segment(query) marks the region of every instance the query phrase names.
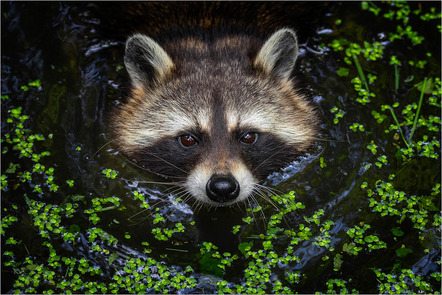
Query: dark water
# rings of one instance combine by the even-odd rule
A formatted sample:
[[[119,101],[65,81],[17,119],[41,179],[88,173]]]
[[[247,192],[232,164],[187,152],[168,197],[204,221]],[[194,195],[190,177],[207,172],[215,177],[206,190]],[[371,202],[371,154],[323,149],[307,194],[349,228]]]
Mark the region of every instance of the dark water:
[[[194,212],[188,204],[172,202],[176,197],[167,185],[150,185],[142,182],[156,179],[126,161],[109,142],[108,118],[113,108],[119,105],[128,89],[128,78],[123,66],[124,42],[127,35],[140,29],[148,17],[119,3],[42,3],[2,2],[2,94],[10,97],[2,102],[2,135],[13,131],[6,121],[9,116],[8,110],[21,106],[23,114],[30,115],[25,127],[50,139],[35,145],[40,151],[49,150],[52,156],[43,158],[40,163],[56,169],[55,178],[60,187],[57,192],[36,193],[32,190],[39,178],[35,175],[33,184],[13,185],[21,182],[18,175],[6,172],[11,163],[20,164],[21,171],[32,170],[33,163],[10,149],[2,157],[2,174],[8,174],[8,188],[2,191],[2,207],[10,211],[16,205],[19,221],[2,236],[2,252],[12,248],[4,242],[11,234],[26,247],[14,247],[17,261],[30,257],[35,261],[46,261],[47,249],[41,245],[44,240],[33,225],[24,196],[50,204],[60,204],[75,195],[85,196],[74,218],[62,220],[65,227],[75,225],[80,228],[76,243],[67,243],[55,238],[50,239],[59,254],[71,257],[84,257],[104,272],[96,281],[110,283],[115,272],[124,270],[124,257],[131,256],[145,257],[143,241],[147,241],[153,250],[150,256],[170,266],[185,267],[190,264],[195,270],[191,275],[200,282],[199,287],[183,292],[215,292],[203,283],[208,277],[198,270],[199,249],[198,242],[207,238],[232,253],[240,253],[236,245],[264,232],[264,223],[276,211],[262,199],[263,215],[255,213],[256,221],[249,226],[243,224],[241,236],[231,234],[231,228],[247,215],[243,207]],[[335,252],[311,244],[320,233],[318,228],[310,240],[296,246],[294,252],[301,260],[290,268],[305,275],[300,283],[290,286],[294,292],[327,292],[326,282],[332,278],[343,278],[360,293],[378,292],[378,282],[372,269],[379,269],[392,274],[395,269],[408,268],[432,283],[436,292],[438,283],[429,275],[439,271],[440,249],[439,226],[417,231],[409,218],[398,224],[399,217],[388,216],[382,217],[369,209],[367,193],[360,187],[363,182],[373,183],[378,179],[388,180],[388,174],[399,174],[395,186],[411,195],[429,195],[435,184],[440,183],[440,160],[420,157],[405,165],[395,155],[401,142],[384,133],[390,124],[378,125],[371,114],[372,110],[380,111],[380,105],[399,101],[402,106],[418,101],[419,91],[410,92],[410,88],[425,77],[440,77],[440,32],[434,29],[437,21],[413,23],[413,27],[426,38],[420,46],[411,46],[409,41],[398,42],[387,48],[384,57],[375,63],[361,62],[366,73],[375,73],[378,77],[371,90],[378,96],[373,102],[364,106],[354,100],[356,94],[349,77],[340,77],[336,72],[341,66],[351,68],[351,76],[357,77],[356,67],[343,64],[344,53],[332,51],[328,45],[336,39],[344,38],[362,43],[381,39],[387,44],[386,32],[394,31],[397,24],[361,9],[361,3],[300,3],[301,13],[294,18],[293,23],[300,35],[301,55],[296,73],[303,87],[318,108],[322,122],[321,138],[310,152],[288,167],[268,178],[264,184],[282,193],[295,192],[296,200],[305,204],[305,209],[290,216],[285,227],[294,228],[321,209],[325,210],[321,221],[334,221],[330,234]],[[348,239],[346,230],[369,223],[372,229],[388,245],[387,249],[363,252],[356,256],[346,255],[338,271],[333,270],[333,259]],[[100,244],[121,257],[111,267],[108,262],[108,256],[91,250],[94,244],[87,241],[87,229],[98,227],[120,240],[116,246]],[[164,226],[171,229],[177,221],[183,223],[187,231],[174,236],[179,246],[156,240],[151,232],[158,225],[153,222],[156,212],[165,217]],[[119,197],[122,205],[117,209],[99,212],[100,220],[96,226],[83,211],[90,207],[92,198]],[[392,54],[403,60],[429,60],[423,72],[408,65],[401,67],[400,88],[394,92],[394,73],[388,62]],[[363,169],[366,165],[378,161],[367,146],[373,139],[378,146],[379,154],[386,154],[391,161],[381,169]],[[11,268],[2,266],[2,293],[20,289],[13,286],[18,276]],[[224,277],[227,281],[241,282],[244,265],[239,263],[227,271]],[[141,191],[155,209],[143,210],[133,196],[133,190]],[[347,113],[337,124],[333,123],[334,115],[330,111],[335,105]],[[414,3],[412,9],[435,7],[440,13],[440,2]],[[440,110],[424,104],[422,114],[439,116]],[[398,257],[396,250],[403,245],[414,252],[404,258]],[[349,128],[355,121],[364,124],[366,132],[352,132]],[[104,168],[118,171],[117,179],[107,179],[102,172]],[[41,80],[41,88],[31,87],[25,92],[21,87],[37,79]],[[437,206],[430,214],[440,213],[440,195],[431,201]],[[391,229],[399,226],[406,234],[399,237],[393,236]],[[164,249],[173,247],[188,251],[185,255]],[[71,188],[64,182],[69,179],[76,183]],[[414,83],[401,83],[413,75]],[[415,134],[422,137],[427,132],[421,129]],[[320,158],[324,159],[328,167],[321,167]],[[439,131],[428,135],[440,138]],[[329,262],[322,258],[326,255],[330,256]],[[343,20],[339,26],[335,20]],[[390,116],[387,121],[394,124]]]

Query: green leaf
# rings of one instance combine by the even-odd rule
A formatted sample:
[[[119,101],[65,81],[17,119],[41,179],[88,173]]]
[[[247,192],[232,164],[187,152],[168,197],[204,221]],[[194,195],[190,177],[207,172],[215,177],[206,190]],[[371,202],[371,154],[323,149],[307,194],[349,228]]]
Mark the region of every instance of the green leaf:
[[[355,244],[353,243],[348,243],[350,244],[345,243],[343,246],[342,250],[345,252],[349,252],[353,250],[355,246]]]
[[[344,257],[340,254],[337,254],[334,258],[333,265],[334,263],[334,270],[337,271],[341,268],[342,264],[343,260],[342,262],[342,257]]]
[[[223,272],[221,268],[217,266],[222,263],[221,262],[221,258],[215,257],[212,256],[212,252],[207,252],[199,261],[200,267],[200,271],[203,273],[207,274],[211,274],[217,277],[223,277]]]
[[[20,164],[15,164],[11,163],[10,162],[9,167],[5,172],[6,173],[15,173],[17,168],[21,167],[20,166]]]
[[[364,241],[368,243],[372,243],[374,241],[373,236],[366,236],[364,239]]]
[[[108,262],[110,266],[116,259],[117,259],[119,255],[116,253],[112,253],[109,255],[109,259]]]
[[[253,241],[249,241],[251,242],[244,242],[238,245],[238,249],[244,254],[246,254],[246,251],[250,249],[253,245]]]
[[[407,248],[403,247],[404,248],[396,249],[396,255],[401,258],[405,257],[411,253],[413,253],[413,251]]]
[[[36,80],[32,82],[29,82],[28,85],[30,86],[37,87],[37,88],[41,87],[41,84],[39,79]]]
[[[403,81],[407,83],[412,81],[414,79],[414,75],[412,75],[408,77]]]
[[[342,77],[344,76],[348,76],[349,72],[349,69],[344,67],[340,67],[337,71],[337,74]]]
[[[73,195],[69,196],[69,200],[70,198],[73,202],[77,202],[81,201],[85,202],[85,196],[81,195],[80,195],[76,194],[78,195]]]
[[[426,81],[425,86],[424,90],[423,87],[425,81],[423,81],[419,83],[415,84],[415,85],[419,91],[422,91],[422,89],[425,94],[431,94],[433,91],[433,80],[434,79],[430,78]]]
[[[391,230],[393,234],[394,235],[400,237],[404,235],[404,232],[398,228],[392,228]]]
[[[69,229],[69,232],[74,234],[78,234],[79,233],[81,229],[80,228],[77,224],[72,224]]]

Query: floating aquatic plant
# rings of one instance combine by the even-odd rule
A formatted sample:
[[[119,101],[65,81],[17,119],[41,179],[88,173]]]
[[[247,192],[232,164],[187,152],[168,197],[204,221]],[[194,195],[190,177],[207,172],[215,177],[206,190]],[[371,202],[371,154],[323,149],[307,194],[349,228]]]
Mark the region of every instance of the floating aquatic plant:
[[[412,180],[414,164],[422,161],[429,166],[440,158],[440,128],[441,82],[435,73],[428,71],[430,54],[409,61],[398,55],[390,55],[389,45],[404,39],[412,46],[420,46],[426,41],[411,24],[411,18],[427,22],[440,18],[440,12],[433,9],[426,12],[411,9],[406,2],[362,2],[361,7],[378,16],[399,24],[388,35],[389,44],[375,39],[358,43],[348,37],[331,41],[329,47],[342,58],[336,73],[343,83],[348,83],[351,100],[358,106],[368,110],[367,122],[353,122],[345,107],[349,105],[336,102],[330,111],[334,128],[351,129],[350,136],[362,135],[367,139],[361,145],[362,168],[351,197],[358,207],[352,214],[358,215],[357,219],[335,220],[330,208],[312,208],[294,192],[284,195],[269,197],[273,205],[268,203],[249,208],[241,224],[233,226],[232,231],[242,239],[235,253],[224,252],[212,243],[202,242],[196,250],[189,246],[181,247],[179,236],[192,228],[195,223],[170,220],[169,215],[158,209],[144,191],[131,187],[127,192],[128,199],[111,195],[104,196],[80,194],[74,190],[82,183],[79,179],[63,179],[50,148],[54,135],[33,133],[30,121],[35,119],[25,114],[22,107],[10,107],[6,113],[2,135],[2,155],[15,155],[13,161],[6,164],[1,176],[1,188],[4,193],[22,191],[18,188],[29,187],[28,193],[10,201],[2,210],[1,234],[3,239],[2,262],[5,268],[14,270],[16,277],[11,291],[17,293],[182,293],[190,292],[233,293],[296,293],[313,279],[318,282],[315,291],[323,293],[358,293],[357,277],[345,272],[346,264],[388,251],[392,263],[373,261],[373,267],[365,275],[372,278],[370,290],[376,293],[440,293],[440,272],[423,273],[408,266],[414,262],[411,256],[426,258],[429,253],[440,252],[440,179],[436,177],[413,187],[400,178]],[[124,251],[129,243],[136,244],[135,232],[125,228],[119,234],[111,230],[119,221],[108,216],[125,211],[129,201],[144,214],[151,228],[145,231],[145,240],[138,245],[139,250]],[[390,89],[381,88],[378,83],[384,83],[375,67],[381,61],[392,70]],[[322,152],[317,162],[317,173],[325,173],[336,168],[335,161]],[[123,176],[121,171],[108,167],[97,172],[106,182],[119,181]],[[317,254],[313,273],[300,266],[308,262],[299,249],[314,250]],[[40,80],[34,80],[20,88],[27,96],[43,88]],[[18,234],[16,228],[31,233],[42,249],[37,256],[29,240]],[[266,229],[256,232],[252,227],[265,218]],[[181,265],[175,265],[171,257],[179,254]],[[333,24],[345,27],[347,20],[341,19]],[[316,274],[324,270],[328,274],[316,280]],[[75,142],[75,152],[86,152]],[[82,255],[69,249],[82,247]],[[2,102],[10,100],[9,95],[2,95]],[[405,78],[407,68],[413,75]],[[426,175],[435,173],[430,166]],[[203,285],[201,276],[209,283]],[[335,202],[342,202],[338,195]]]

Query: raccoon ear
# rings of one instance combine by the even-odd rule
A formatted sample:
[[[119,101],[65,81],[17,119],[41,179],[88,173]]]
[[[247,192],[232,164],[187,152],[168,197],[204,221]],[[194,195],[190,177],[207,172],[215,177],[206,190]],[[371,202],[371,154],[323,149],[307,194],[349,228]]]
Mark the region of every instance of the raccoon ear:
[[[296,33],[290,29],[285,28],[277,31],[265,42],[254,61],[255,67],[261,68],[267,73],[272,73],[277,75],[282,78],[287,79],[289,78],[294,67],[298,54],[298,45]]]
[[[128,39],[126,43],[124,62],[127,70],[133,83],[142,85],[154,81],[160,81],[172,71],[174,64],[172,60],[160,45],[152,39],[142,34],[135,34]]]

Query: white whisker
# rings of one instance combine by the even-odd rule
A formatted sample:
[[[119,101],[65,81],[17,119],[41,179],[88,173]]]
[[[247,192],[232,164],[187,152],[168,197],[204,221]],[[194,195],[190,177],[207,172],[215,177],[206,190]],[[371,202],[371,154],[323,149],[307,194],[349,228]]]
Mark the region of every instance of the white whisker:
[[[261,197],[261,198],[265,200],[270,204],[278,211],[279,211],[279,209],[266,194],[262,192],[262,190],[255,188],[254,191],[256,194],[257,195]]]
[[[114,142],[115,141],[117,140],[115,139],[113,140],[112,140],[108,142],[103,145],[94,153],[90,159],[91,160],[105,147],[110,144]]]
[[[263,189],[267,192],[272,195],[282,195],[283,193],[283,192],[277,189],[271,188],[268,187],[263,185],[258,184],[254,184],[257,186],[261,189]]]
[[[187,175],[188,173],[188,172],[171,163],[163,158],[153,153],[146,152],[148,153],[146,154],[148,154],[155,157],[160,160],[173,167],[177,169],[178,170],[179,170]]]
[[[183,183],[181,182],[168,182],[152,181],[138,181],[138,183],[145,184],[151,184],[166,185],[175,186],[180,185]]]
[[[269,160],[276,155],[285,149],[289,148],[287,146],[283,146],[282,148],[278,150],[274,153],[265,159],[251,171],[253,172],[257,169],[267,161]]]
[[[144,209],[136,213],[129,217],[128,216],[128,220],[130,220],[137,216],[138,215],[148,210],[149,209]]]
[[[128,158],[126,157],[119,151],[119,156],[120,156],[124,159],[130,164],[144,171],[158,175],[164,178],[170,178],[174,179],[183,180],[183,177],[167,175],[159,173],[160,172],[154,172],[134,162]],[[173,164],[171,164],[165,160],[160,158],[161,157],[155,156],[158,158],[159,158],[168,164],[169,164],[176,168]],[[185,171],[181,169],[179,170],[183,171],[186,175],[189,174]]]

